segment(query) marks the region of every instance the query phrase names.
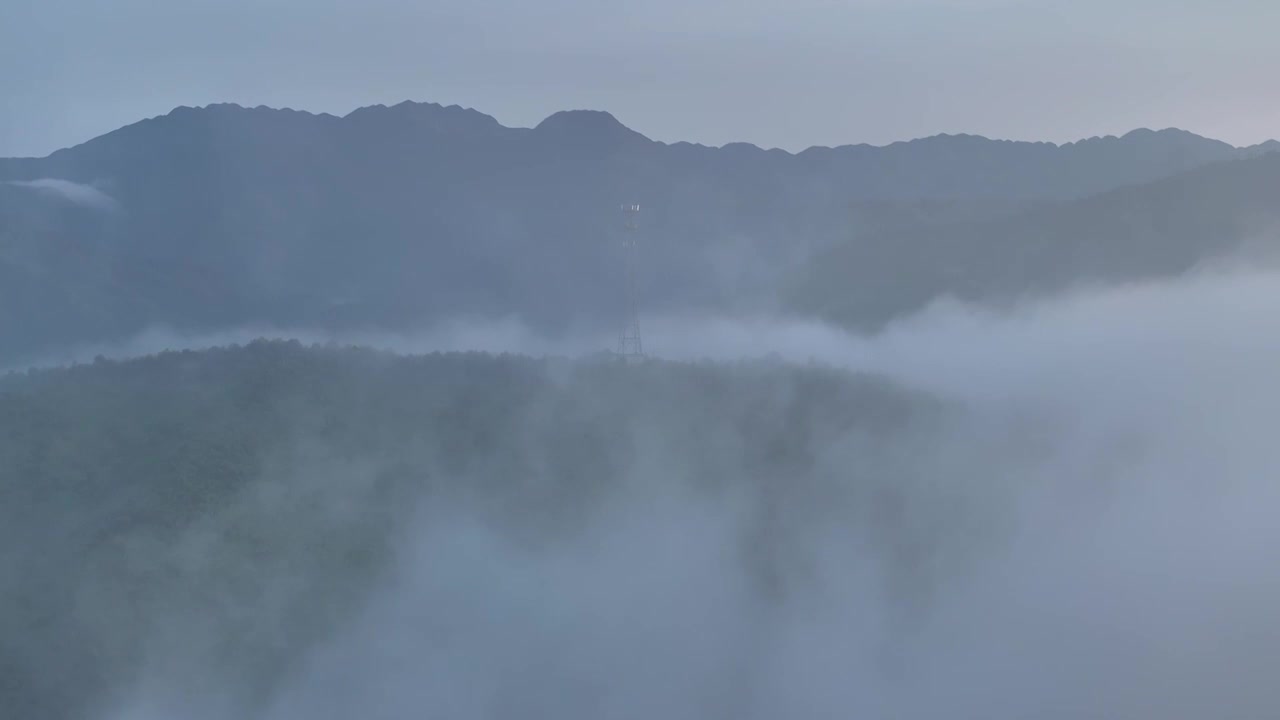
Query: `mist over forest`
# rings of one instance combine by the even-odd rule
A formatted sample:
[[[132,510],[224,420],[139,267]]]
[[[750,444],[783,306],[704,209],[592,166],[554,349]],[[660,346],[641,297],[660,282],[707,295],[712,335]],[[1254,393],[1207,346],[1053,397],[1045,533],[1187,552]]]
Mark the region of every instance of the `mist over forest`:
[[[534,128],[508,128],[476,110],[410,102],[335,115],[229,105],[178,109],[42,158],[0,159],[0,718],[63,720],[298,720],[354,718],[1020,718],[1271,717],[1280,703],[1272,670],[1280,661],[1280,575],[1271,570],[1280,450],[1271,431],[1280,401],[1280,269],[1274,264],[1280,196],[1280,145],[1235,146],[1179,130],[1146,130],[1059,145],[947,135],[887,145],[786,151],[654,142],[603,112],[559,112]],[[612,354],[622,314],[619,204],[641,203],[635,278],[647,357]]]

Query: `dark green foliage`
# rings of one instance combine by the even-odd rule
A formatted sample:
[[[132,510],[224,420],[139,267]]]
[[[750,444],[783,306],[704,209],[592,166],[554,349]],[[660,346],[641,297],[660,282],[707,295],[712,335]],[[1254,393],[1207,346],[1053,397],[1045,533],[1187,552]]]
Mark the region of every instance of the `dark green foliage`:
[[[858,474],[840,454],[861,446],[871,459],[877,436],[928,423],[941,409],[885,382],[833,370],[746,363],[737,366],[549,360],[467,353],[404,357],[366,350],[259,341],[244,347],[185,352],[11,375],[0,380],[0,716],[74,719],[123,699],[112,695],[142,677],[200,678],[240,690],[226,702],[243,708],[265,700],[302,654],[355,611],[386,568],[408,520],[424,508],[469,508],[523,543],[554,543],[573,536],[594,506],[625,485],[683,485],[705,493],[803,494],[826,473]],[[758,537],[768,546],[778,510],[766,510]],[[757,561],[777,562],[776,547]]]

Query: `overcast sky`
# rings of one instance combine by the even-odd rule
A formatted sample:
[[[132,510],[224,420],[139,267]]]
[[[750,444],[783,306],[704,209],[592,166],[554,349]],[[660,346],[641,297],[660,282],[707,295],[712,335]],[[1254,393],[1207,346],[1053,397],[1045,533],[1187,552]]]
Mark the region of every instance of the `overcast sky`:
[[[1280,41],[1280,3],[1269,0],[542,0],[0,0],[0,156],[41,155],[173,107],[223,101],[345,113],[358,106],[412,99],[476,107],[508,125],[531,126],[557,109],[602,108],[651,138],[719,144],[738,140],[790,149],[857,142],[882,143],[945,132],[968,132],[1003,138],[1063,141],[1145,127],[1176,126],[1243,145],[1280,135]]]

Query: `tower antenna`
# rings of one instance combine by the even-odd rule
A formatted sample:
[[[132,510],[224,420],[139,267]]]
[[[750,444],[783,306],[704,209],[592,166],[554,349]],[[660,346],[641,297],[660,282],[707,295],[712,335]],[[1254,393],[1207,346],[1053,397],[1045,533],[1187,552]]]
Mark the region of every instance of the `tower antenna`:
[[[637,360],[645,358],[638,320],[638,305],[635,269],[635,256],[637,245],[639,204],[622,205],[624,221],[621,246],[623,310],[622,323],[619,333],[617,354],[625,360]]]

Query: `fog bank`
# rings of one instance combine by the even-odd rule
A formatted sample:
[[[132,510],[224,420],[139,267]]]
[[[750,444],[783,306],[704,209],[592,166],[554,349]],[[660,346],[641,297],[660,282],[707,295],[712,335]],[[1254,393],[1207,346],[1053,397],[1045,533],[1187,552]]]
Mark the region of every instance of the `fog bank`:
[[[647,319],[646,344],[664,358],[728,361],[761,356],[879,373],[957,404],[940,428],[906,428],[875,441],[884,483],[897,488],[894,505],[875,504],[876,479],[843,477],[841,469],[873,448],[864,437],[825,447],[806,476],[780,478],[781,491],[748,486],[713,492],[697,489],[697,471],[658,451],[638,454],[583,523],[532,544],[474,497],[450,495],[423,503],[396,542],[394,569],[356,616],[314,650],[261,714],[268,720],[362,717],[537,718],[1006,718],[1263,717],[1280,707],[1272,670],[1280,662],[1279,575],[1271,570],[1280,451],[1271,431],[1280,402],[1280,338],[1271,327],[1280,308],[1280,277],[1267,273],[1202,274],[1182,281],[1085,292],[996,313],[943,302],[872,337],[855,337],[823,325],[761,320]],[[443,329],[438,334],[302,339],[366,343],[406,352],[461,348],[570,355],[608,347],[609,338],[537,339],[514,324]],[[229,717],[204,695],[158,700],[145,681],[104,717],[114,720]],[[769,592],[742,557],[771,552],[784,592]],[[175,340],[158,334],[138,339],[133,351],[148,351]],[[760,537],[761,516],[780,518]],[[226,343],[234,334],[191,342]]]

